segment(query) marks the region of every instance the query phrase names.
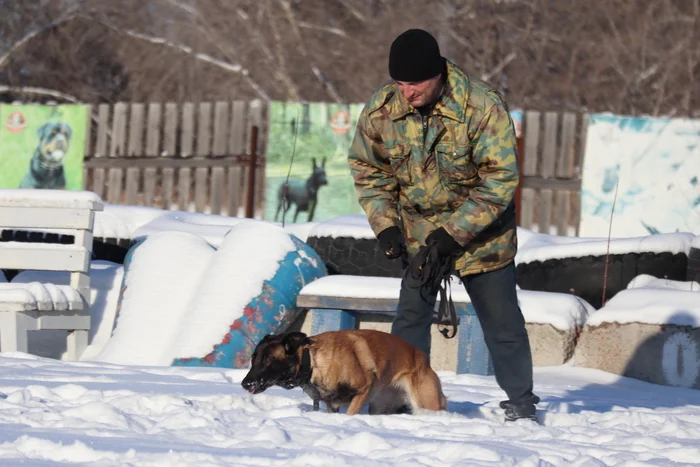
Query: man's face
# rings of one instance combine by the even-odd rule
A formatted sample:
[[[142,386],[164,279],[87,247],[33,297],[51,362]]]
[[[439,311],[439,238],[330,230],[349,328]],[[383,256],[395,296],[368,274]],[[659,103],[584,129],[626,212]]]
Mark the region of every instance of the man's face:
[[[442,88],[441,74],[424,81],[416,82],[395,81],[403,95],[414,108],[418,108],[435,103],[439,99]]]

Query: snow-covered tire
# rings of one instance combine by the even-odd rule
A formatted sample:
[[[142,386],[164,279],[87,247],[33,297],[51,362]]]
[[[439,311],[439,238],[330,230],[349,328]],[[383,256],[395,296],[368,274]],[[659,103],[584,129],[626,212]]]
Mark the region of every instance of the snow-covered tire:
[[[316,251],[325,263],[330,274],[389,277],[402,277],[402,266],[400,259],[388,260],[379,248],[376,238],[333,237],[329,236],[316,236],[310,235],[305,242]]]
[[[517,282],[521,289],[551,292],[571,293],[583,299],[597,309],[601,308],[605,271],[606,257],[602,255],[553,259],[517,264]],[[630,253],[609,255],[606,294],[606,301],[625,288],[634,277],[643,274],[685,282],[688,271],[688,255],[681,253],[661,252],[663,253]]]
[[[700,248],[691,247],[688,257],[687,273],[686,278],[687,281],[695,281],[700,282]]]

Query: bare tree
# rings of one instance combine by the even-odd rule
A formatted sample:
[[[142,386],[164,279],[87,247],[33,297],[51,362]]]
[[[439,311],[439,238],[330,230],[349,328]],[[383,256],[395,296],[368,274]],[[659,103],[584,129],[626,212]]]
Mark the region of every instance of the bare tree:
[[[99,0],[26,0],[22,2],[0,2],[0,98],[11,99],[42,95],[55,99],[62,94],[85,102],[210,100],[251,98],[312,101],[363,102],[387,76],[387,57],[391,40],[403,30],[414,27],[426,28],[439,39],[444,54],[475,76],[490,82],[507,94],[510,106],[530,109],[608,111],[629,114],[700,116],[700,95],[696,83],[700,73],[700,0],[590,0],[585,2],[550,0],[270,0],[122,0],[113,3]]]

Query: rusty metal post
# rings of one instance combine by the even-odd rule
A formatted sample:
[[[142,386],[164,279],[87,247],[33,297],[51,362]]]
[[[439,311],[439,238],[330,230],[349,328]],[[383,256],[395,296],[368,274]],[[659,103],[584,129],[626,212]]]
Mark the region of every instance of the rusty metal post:
[[[257,155],[258,126],[252,126],[251,129],[250,142],[249,159],[248,186],[246,204],[246,212],[245,214],[246,218],[254,218],[255,200],[255,183],[256,177]]]

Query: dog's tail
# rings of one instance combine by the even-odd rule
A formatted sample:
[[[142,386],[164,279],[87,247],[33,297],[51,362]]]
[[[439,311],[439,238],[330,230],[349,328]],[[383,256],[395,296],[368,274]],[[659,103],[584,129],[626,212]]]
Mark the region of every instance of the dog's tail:
[[[410,383],[406,389],[411,402],[414,407],[436,411],[445,410],[447,405],[447,399],[442,390],[441,382],[438,376],[430,366],[425,354],[421,353],[422,359],[417,359],[417,364],[414,373],[412,374]]]

